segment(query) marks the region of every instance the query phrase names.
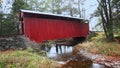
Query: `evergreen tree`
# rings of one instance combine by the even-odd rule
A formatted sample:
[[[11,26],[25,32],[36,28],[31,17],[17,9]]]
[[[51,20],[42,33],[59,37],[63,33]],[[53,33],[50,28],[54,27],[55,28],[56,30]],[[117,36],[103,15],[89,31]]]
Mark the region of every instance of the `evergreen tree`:
[[[14,0],[13,4],[12,5],[12,14],[18,14],[20,10],[21,9],[25,9],[29,6],[27,4],[24,0]]]
[[[15,25],[13,26],[17,28],[15,28],[17,32],[18,34],[19,32],[19,15],[20,9],[27,9],[28,7],[27,3],[23,0],[14,0],[12,6],[11,16],[8,18],[10,18],[14,21],[9,21]]]

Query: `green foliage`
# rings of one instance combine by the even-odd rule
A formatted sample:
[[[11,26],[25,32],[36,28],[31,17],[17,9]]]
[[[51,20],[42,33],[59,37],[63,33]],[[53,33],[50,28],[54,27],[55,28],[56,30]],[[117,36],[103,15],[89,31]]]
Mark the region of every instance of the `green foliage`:
[[[91,36],[89,39],[89,41],[94,41],[98,40],[102,38],[105,38],[105,36],[104,32],[95,32],[95,35]]]
[[[27,2],[26,4],[24,0],[14,0],[13,4],[12,5],[12,13],[16,15],[17,14],[19,13],[20,9],[26,9],[28,7]]]
[[[3,68],[3,64],[0,60],[0,68]]]
[[[113,0],[112,3],[113,3],[113,7],[115,10],[116,11],[112,13],[114,13],[114,19],[113,17],[114,23],[114,27],[115,25],[114,30],[115,33],[120,33],[120,25],[119,27],[120,23],[120,0]]]
[[[6,5],[12,3],[12,6],[11,13],[9,14],[2,12],[5,10],[1,10],[0,17],[0,37],[1,35],[5,35],[18,34],[19,32],[19,27],[18,29],[19,25],[19,20],[18,16],[20,9],[24,9],[27,8],[27,4],[23,1],[25,0],[13,0],[13,4],[11,1],[6,1],[9,2],[4,5]],[[4,8],[6,7],[2,7],[0,8]],[[7,9],[7,10],[11,10],[9,9],[11,8]]]
[[[44,0],[46,1],[42,0],[41,1],[35,0],[30,0],[29,2],[28,0],[29,9],[37,11],[46,12],[50,12],[54,13],[61,14],[61,7],[60,7],[62,4],[61,5],[62,1],[63,0]],[[32,6],[33,5],[35,6]]]
[[[2,20],[0,20],[0,35],[4,35],[13,34],[17,34],[17,28],[16,30],[17,26],[17,23],[15,22],[14,21],[11,17],[13,16],[9,14],[7,15],[2,15],[7,17],[6,18],[2,18]]]
[[[50,12],[56,14],[60,14],[65,13],[66,15],[70,15],[75,17],[76,16],[80,15],[80,12],[82,15],[82,11],[81,10],[83,9],[80,9],[81,8],[80,5],[84,3],[83,2],[86,0],[78,0],[81,2],[76,2],[72,0],[38,0],[40,1],[36,0],[29,0],[28,3],[30,11],[31,10],[45,12]],[[71,6],[74,5],[76,6]],[[79,6],[79,9],[78,8]]]

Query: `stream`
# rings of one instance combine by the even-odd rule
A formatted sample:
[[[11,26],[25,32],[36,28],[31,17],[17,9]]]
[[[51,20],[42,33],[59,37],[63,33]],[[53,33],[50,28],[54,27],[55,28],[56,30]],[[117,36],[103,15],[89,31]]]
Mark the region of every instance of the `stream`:
[[[110,68],[104,65],[97,64],[93,63],[92,62],[91,60],[87,59],[84,57],[80,55],[74,55],[72,52],[74,48],[74,46],[59,45],[54,44],[50,44],[50,46],[47,46],[43,45],[42,50],[45,50],[47,53],[47,57],[56,61],[58,61],[58,63],[63,64],[62,68]]]

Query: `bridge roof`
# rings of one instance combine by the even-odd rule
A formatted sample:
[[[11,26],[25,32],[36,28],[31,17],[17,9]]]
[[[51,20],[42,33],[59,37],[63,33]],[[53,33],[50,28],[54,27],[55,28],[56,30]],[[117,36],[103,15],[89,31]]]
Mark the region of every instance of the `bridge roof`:
[[[69,19],[82,21],[84,20],[82,19],[70,16],[66,16],[58,14],[46,13],[44,12],[34,11],[21,9],[20,11],[24,13],[34,14],[47,16],[50,17],[48,16],[52,17],[56,17],[60,18]]]

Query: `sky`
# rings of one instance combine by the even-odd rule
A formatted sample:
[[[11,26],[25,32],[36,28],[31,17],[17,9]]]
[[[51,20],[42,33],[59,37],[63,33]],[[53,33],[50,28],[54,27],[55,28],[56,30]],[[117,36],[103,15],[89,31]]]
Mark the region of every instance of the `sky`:
[[[95,17],[91,19],[90,18],[91,14],[95,12],[95,10],[97,10],[98,3],[97,0],[86,0],[84,4],[85,10],[86,10],[85,15],[86,13],[86,19],[90,20],[89,21],[90,30],[96,30],[91,28],[94,28],[95,24],[97,24],[98,20],[98,19],[99,18]]]

